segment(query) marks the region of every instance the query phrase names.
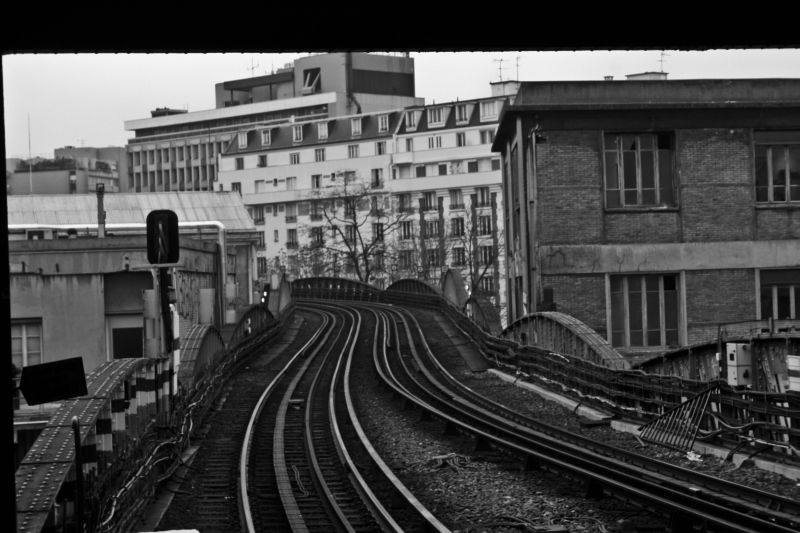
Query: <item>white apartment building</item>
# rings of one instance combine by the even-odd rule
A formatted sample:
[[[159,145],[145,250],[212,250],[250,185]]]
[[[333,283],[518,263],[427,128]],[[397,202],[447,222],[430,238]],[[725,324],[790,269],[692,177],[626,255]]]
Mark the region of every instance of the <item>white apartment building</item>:
[[[458,269],[468,290],[495,301],[501,316],[505,317],[504,241],[500,159],[490,151],[501,110],[508,97],[498,96],[474,100],[417,106],[385,111],[241,129],[219,158],[219,187],[240,192],[263,237],[257,252],[259,282],[264,283],[283,270],[291,276],[344,276],[385,287],[397,279],[413,277],[436,283],[448,268]],[[344,189],[359,196],[358,212],[333,221],[334,204],[325,201],[343,194]],[[347,259],[347,239],[369,250],[370,272],[355,268]],[[308,264],[309,255],[316,254],[315,266]]]

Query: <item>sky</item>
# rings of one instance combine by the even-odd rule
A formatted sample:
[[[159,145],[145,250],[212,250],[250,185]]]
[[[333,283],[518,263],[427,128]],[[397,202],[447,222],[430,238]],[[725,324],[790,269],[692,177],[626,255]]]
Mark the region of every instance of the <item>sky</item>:
[[[15,54],[2,56],[5,157],[52,157],[54,149],[66,146],[124,146],[133,133],[124,130],[124,121],[150,117],[150,111],[162,107],[179,108],[197,111],[214,109],[214,85],[220,82],[267,74],[308,53],[132,54]],[[490,83],[503,80],[538,81],[576,80],[602,80],[606,75],[623,80],[627,74],[657,71],[667,72],[669,79],[730,78],[800,78],[800,49],[735,49],[700,51],[674,50],[521,51],[461,52],[410,52],[415,61],[416,94],[428,103],[445,102],[491,96]]]

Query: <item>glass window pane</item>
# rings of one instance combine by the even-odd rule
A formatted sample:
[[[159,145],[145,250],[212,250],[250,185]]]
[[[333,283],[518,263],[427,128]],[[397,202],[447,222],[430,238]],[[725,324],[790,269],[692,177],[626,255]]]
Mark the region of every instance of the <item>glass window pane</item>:
[[[637,185],[636,172],[636,163],[635,152],[625,151],[623,154],[623,165],[624,185],[625,189],[636,189]]]
[[[616,207],[620,207],[620,195],[618,190],[611,190],[606,192],[606,206],[610,208]]]
[[[791,318],[790,301],[790,286],[778,286],[777,291],[778,315],[778,319],[782,320]]]
[[[637,146],[636,145],[636,135],[621,135],[622,142],[622,146],[623,150],[628,151],[635,151]]]
[[[772,286],[762,286],[761,289],[760,301],[761,311],[761,316],[762,320],[764,319],[773,318],[772,291]]]
[[[766,187],[768,184],[767,146],[760,145],[755,146],[755,179],[756,187]]]
[[[654,205],[656,202],[656,198],[655,189],[646,189],[642,191],[642,205]]]
[[[610,284],[611,292],[623,292],[623,278],[620,276],[612,276],[610,279]]]
[[[625,190],[624,197],[625,205],[637,205],[638,201],[637,196],[637,190],[633,189],[634,190]]]
[[[664,290],[664,316],[666,340],[667,345],[678,345],[678,340],[677,332],[678,330],[678,295],[676,290],[668,291]]]
[[[653,146],[653,136],[648,134],[639,136],[640,148],[642,150],[652,150]]]
[[[625,346],[624,335],[625,331],[624,302],[624,294],[621,292],[613,292],[611,296],[611,314],[612,344],[616,346]]]
[[[643,151],[641,153],[641,165],[642,187],[645,189],[653,189],[655,186],[655,180],[654,159],[652,151]]]
[[[673,174],[672,155],[669,150],[659,150],[658,155],[658,179],[662,204],[669,205],[675,205],[675,198],[673,184]]]
[[[606,185],[607,189],[618,189],[619,187],[617,160],[617,153],[606,151],[605,156],[606,180]]]
[[[643,333],[642,284],[643,276],[634,276],[628,278],[628,303],[630,331],[630,346],[642,346],[644,338]]]
[[[657,137],[658,150],[672,150],[671,136],[670,134],[659,134]]]

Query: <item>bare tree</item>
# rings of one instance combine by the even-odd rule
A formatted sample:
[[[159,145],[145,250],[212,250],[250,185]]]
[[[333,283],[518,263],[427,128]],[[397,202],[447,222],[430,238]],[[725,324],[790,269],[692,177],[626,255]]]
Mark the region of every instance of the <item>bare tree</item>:
[[[340,258],[343,262],[342,269],[362,282],[372,282],[378,274],[385,272],[386,238],[407,216],[393,209],[391,197],[383,187],[380,179],[375,177],[367,184],[353,171],[336,172],[334,184],[315,191],[312,201],[313,214],[320,216],[324,222],[323,230],[308,229],[312,245],[327,252],[336,266]]]

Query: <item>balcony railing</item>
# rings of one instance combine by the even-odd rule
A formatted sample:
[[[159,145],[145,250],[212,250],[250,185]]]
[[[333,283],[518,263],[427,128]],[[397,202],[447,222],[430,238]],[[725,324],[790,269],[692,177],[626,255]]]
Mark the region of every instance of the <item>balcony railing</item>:
[[[288,215],[285,217],[285,221],[288,223],[296,223],[297,221],[297,216],[295,215]]]
[[[453,203],[451,202],[449,206],[450,210],[463,209],[465,208],[465,204],[463,203]]]
[[[298,246],[298,242],[286,242],[286,248],[289,249],[297,249],[299,245]]]
[[[310,220],[313,221],[321,221],[323,218],[324,217],[320,214],[316,214],[312,213],[311,215],[310,213]]]
[[[401,206],[399,209],[400,213],[404,213],[413,214],[415,211],[414,207],[408,206]]]

